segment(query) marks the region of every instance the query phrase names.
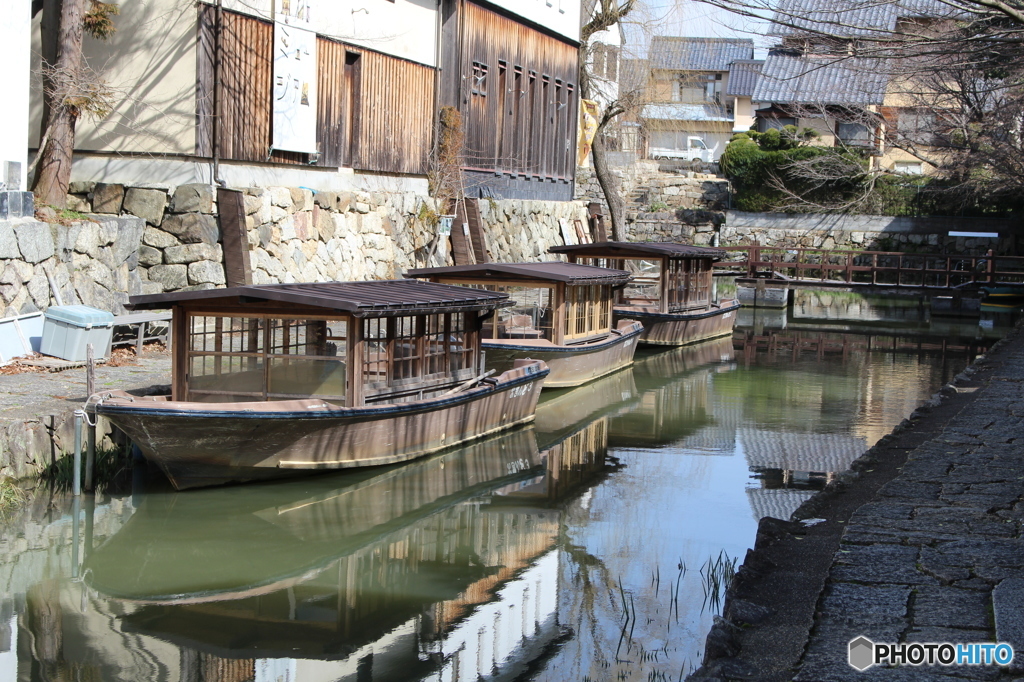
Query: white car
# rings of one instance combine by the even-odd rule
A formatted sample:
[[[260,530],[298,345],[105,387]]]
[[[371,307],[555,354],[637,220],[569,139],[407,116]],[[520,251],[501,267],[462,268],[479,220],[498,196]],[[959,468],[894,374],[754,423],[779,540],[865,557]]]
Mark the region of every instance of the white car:
[[[713,151],[707,147],[702,138],[694,136],[687,137],[687,149],[678,149],[654,147],[650,147],[649,154],[650,158],[657,160],[664,159],[681,159],[709,163],[713,161]]]

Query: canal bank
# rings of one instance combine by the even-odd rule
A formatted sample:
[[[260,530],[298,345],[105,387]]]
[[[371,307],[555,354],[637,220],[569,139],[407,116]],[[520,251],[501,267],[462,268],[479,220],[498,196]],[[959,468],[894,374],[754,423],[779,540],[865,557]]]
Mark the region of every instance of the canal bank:
[[[877,643],[916,642],[1008,642],[1024,653],[1024,630],[1020,615],[1024,600],[1024,539],[1020,530],[1024,511],[1024,451],[1016,440],[1024,436],[1024,334],[1019,326],[856,461],[850,470],[798,509],[789,521],[761,519],[754,548],[748,552],[728,591],[723,612],[706,639],[704,665],[687,679],[823,680],[1018,679],[1024,669],[1024,654],[1008,670],[991,666],[870,668],[860,673],[847,664],[848,642],[861,635]]]

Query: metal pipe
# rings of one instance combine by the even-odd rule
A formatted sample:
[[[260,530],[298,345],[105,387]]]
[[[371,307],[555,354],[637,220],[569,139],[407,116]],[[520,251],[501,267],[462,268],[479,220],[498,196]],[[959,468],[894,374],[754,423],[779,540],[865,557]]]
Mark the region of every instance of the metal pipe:
[[[79,497],[75,497],[72,503],[73,525],[72,552],[72,577],[76,579],[79,575],[79,556],[80,534],[80,509],[81,501]]]
[[[212,179],[214,184],[223,187],[227,186],[220,176],[220,136],[219,132],[220,120],[220,80],[222,43],[221,36],[223,28],[223,7],[222,0],[217,0],[216,7],[216,24],[214,35],[213,98],[214,117],[212,132]]]
[[[77,497],[81,495],[81,463],[82,454],[81,450],[82,432],[82,425],[85,414],[83,410],[79,409],[74,411],[74,435],[73,478],[72,489],[73,495]]]

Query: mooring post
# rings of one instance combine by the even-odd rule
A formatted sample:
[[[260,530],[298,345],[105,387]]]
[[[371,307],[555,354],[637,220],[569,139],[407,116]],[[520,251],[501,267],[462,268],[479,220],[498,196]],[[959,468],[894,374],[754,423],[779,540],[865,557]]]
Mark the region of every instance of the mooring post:
[[[86,347],[86,383],[87,399],[94,393],[95,377],[95,365],[93,344],[89,343]]]
[[[85,492],[93,492],[93,476],[95,456],[96,428],[96,418],[94,414],[92,421],[86,418],[87,442],[84,483]],[[87,347],[87,374],[86,378],[87,400],[95,393],[95,364],[93,344],[89,343]]]
[[[995,282],[995,271],[994,250],[989,249],[986,254],[987,283],[991,284]]]
[[[74,411],[74,445],[73,468],[72,491],[74,496],[77,497],[81,495],[81,464],[82,424],[85,414],[83,410],[79,409]]]
[[[72,578],[77,578],[79,574],[79,554],[80,536],[81,532],[80,527],[80,510],[81,501],[79,497],[74,497],[72,503],[73,525],[72,550]]]

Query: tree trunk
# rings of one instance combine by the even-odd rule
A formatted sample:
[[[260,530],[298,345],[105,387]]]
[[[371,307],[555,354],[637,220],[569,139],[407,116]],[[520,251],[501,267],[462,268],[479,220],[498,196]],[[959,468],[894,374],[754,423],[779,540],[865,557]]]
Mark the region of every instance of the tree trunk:
[[[619,185],[607,164],[605,144],[602,127],[596,131],[592,145],[592,156],[595,174],[604,194],[609,209],[611,225],[611,236],[613,241],[626,241],[625,222],[625,202],[621,195]]]
[[[40,158],[33,185],[37,205],[45,204],[58,208],[65,208],[70,177],[75,137],[75,127],[79,113],[78,108],[65,101],[64,88],[58,86],[55,92],[50,89],[43,96],[48,100],[49,114],[47,124],[50,133],[48,142],[44,148],[39,150]],[[66,82],[77,79],[81,73],[85,7],[87,0],[64,0],[59,23],[59,36],[57,46],[57,60],[54,67],[58,75],[49,81]]]

